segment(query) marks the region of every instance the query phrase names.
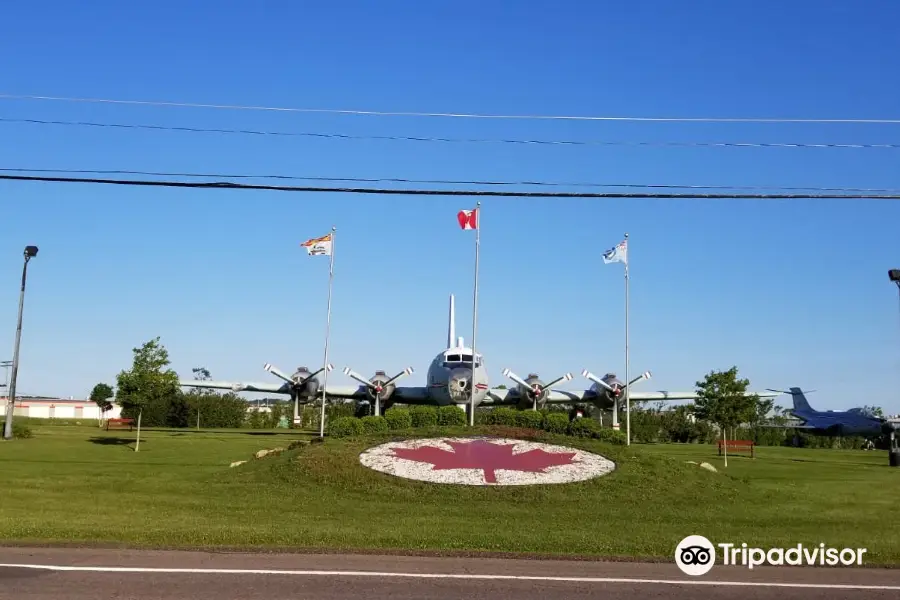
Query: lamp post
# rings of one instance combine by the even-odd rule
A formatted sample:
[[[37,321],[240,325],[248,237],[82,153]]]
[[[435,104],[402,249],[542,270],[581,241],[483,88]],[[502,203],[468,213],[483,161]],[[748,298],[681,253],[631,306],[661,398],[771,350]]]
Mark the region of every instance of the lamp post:
[[[900,269],[891,269],[888,273],[890,280],[895,283],[898,289],[898,292],[900,292]]]
[[[885,428],[888,430],[890,443],[889,448],[889,464],[893,467],[900,467],[900,448],[898,448],[895,429],[892,425]],[[900,269],[891,269],[888,273],[890,280],[895,283],[898,289],[898,293],[900,293]]]
[[[21,284],[14,352],[12,362],[11,377],[9,385],[8,393],[6,414],[3,437],[7,440],[12,439],[12,427],[20,347],[24,302],[27,274],[27,270],[28,262],[38,254],[38,246],[26,246],[24,250],[24,260]]]

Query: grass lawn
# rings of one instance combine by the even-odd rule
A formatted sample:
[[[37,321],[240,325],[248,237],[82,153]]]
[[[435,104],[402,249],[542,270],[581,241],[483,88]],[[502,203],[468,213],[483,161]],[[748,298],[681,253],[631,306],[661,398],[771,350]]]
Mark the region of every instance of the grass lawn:
[[[358,453],[378,440],[331,440],[256,461],[252,453],[312,435],[285,430],[237,431],[150,430],[142,433],[140,452],[133,452],[134,433],[102,430],[96,427],[33,425],[34,438],[0,443],[0,465],[5,483],[0,490],[0,538],[8,543],[122,543],[132,546],[187,547],[457,550],[656,558],[671,559],[676,544],[688,534],[703,534],[715,543],[728,541],[762,547],[813,545],[867,547],[866,564],[900,564],[900,526],[892,511],[900,494],[900,469],[888,468],[886,452],[757,448],[756,459],[731,454],[726,471],[713,445],[638,445],[627,448],[568,438],[546,438],[603,454],[617,462],[617,471],[596,480],[564,485],[486,488],[438,485],[405,480],[369,470],[358,464]],[[714,474],[687,462],[707,460],[721,471]],[[241,467],[229,468],[231,461],[250,459]]]

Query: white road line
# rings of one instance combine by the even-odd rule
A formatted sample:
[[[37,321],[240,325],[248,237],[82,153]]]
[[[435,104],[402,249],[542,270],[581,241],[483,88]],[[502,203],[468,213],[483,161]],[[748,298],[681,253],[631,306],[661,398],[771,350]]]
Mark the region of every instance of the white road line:
[[[29,564],[0,563],[0,568],[15,568],[70,572],[131,573],[198,574],[275,575],[306,576],[357,577],[432,579],[465,579],[488,580],[539,581],[585,583],[608,583],[750,587],[771,587],[812,589],[900,591],[900,585],[824,584],[802,583],[722,581],[708,580],[680,580],[598,577],[570,577],[485,574],[417,573],[365,571],[252,569],[190,568],[109,567],[101,566],[76,566]]]

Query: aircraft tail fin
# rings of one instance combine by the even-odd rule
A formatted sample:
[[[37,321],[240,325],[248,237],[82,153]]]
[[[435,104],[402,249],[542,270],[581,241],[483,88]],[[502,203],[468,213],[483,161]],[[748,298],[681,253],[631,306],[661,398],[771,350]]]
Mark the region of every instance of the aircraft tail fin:
[[[791,387],[789,391],[792,397],[794,410],[796,411],[813,412],[812,408],[809,404],[801,388],[797,387]]]
[[[449,311],[448,334],[447,348],[453,348],[457,342],[455,332],[455,302],[454,295],[450,295]]]

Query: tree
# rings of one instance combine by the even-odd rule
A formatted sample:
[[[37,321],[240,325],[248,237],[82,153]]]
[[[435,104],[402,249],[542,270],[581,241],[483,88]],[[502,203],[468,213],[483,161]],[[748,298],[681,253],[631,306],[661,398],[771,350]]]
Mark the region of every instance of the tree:
[[[753,422],[759,413],[760,400],[758,395],[745,395],[749,384],[749,379],[738,379],[738,367],[734,366],[726,371],[712,371],[706,375],[703,381],[696,382],[698,397],[695,401],[694,413],[697,418],[714,423],[721,428],[724,440],[727,430],[745,422]],[[727,467],[727,451],[724,458]]]
[[[135,451],[139,449],[141,418],[145,409],[152,405],[163,406],[165,413],[170,413],[172,400],[179,395],[178,377],[174,370],[165,368],[170,364],[168,352],[160,343],[161,338],[157,337],[138,348],[133,348],[133,364],[130,371],[123,370],[117,376],[117,388],[116,401],[123,409],[123,416],[137,414],[138,424],[138,437]]]
[[[114,398],[114,393],[112,387],[104,383],[99,383],[95,385],[90,394],[89,399],[98,405],[101,411],[105,412],[112,408],[113,404],[109,399]]]
[[[204,367],[199,367],[197,368],[193,368],[192,371],[194,374],[194,379],[201,381],[207,381],[211,380],[211,375],[209,371]]]
[[[876,417],[884,418],[884,416],[882,408],[877,406],[872,406],[866,405],[862,407],[863,412],[866,412]]]

